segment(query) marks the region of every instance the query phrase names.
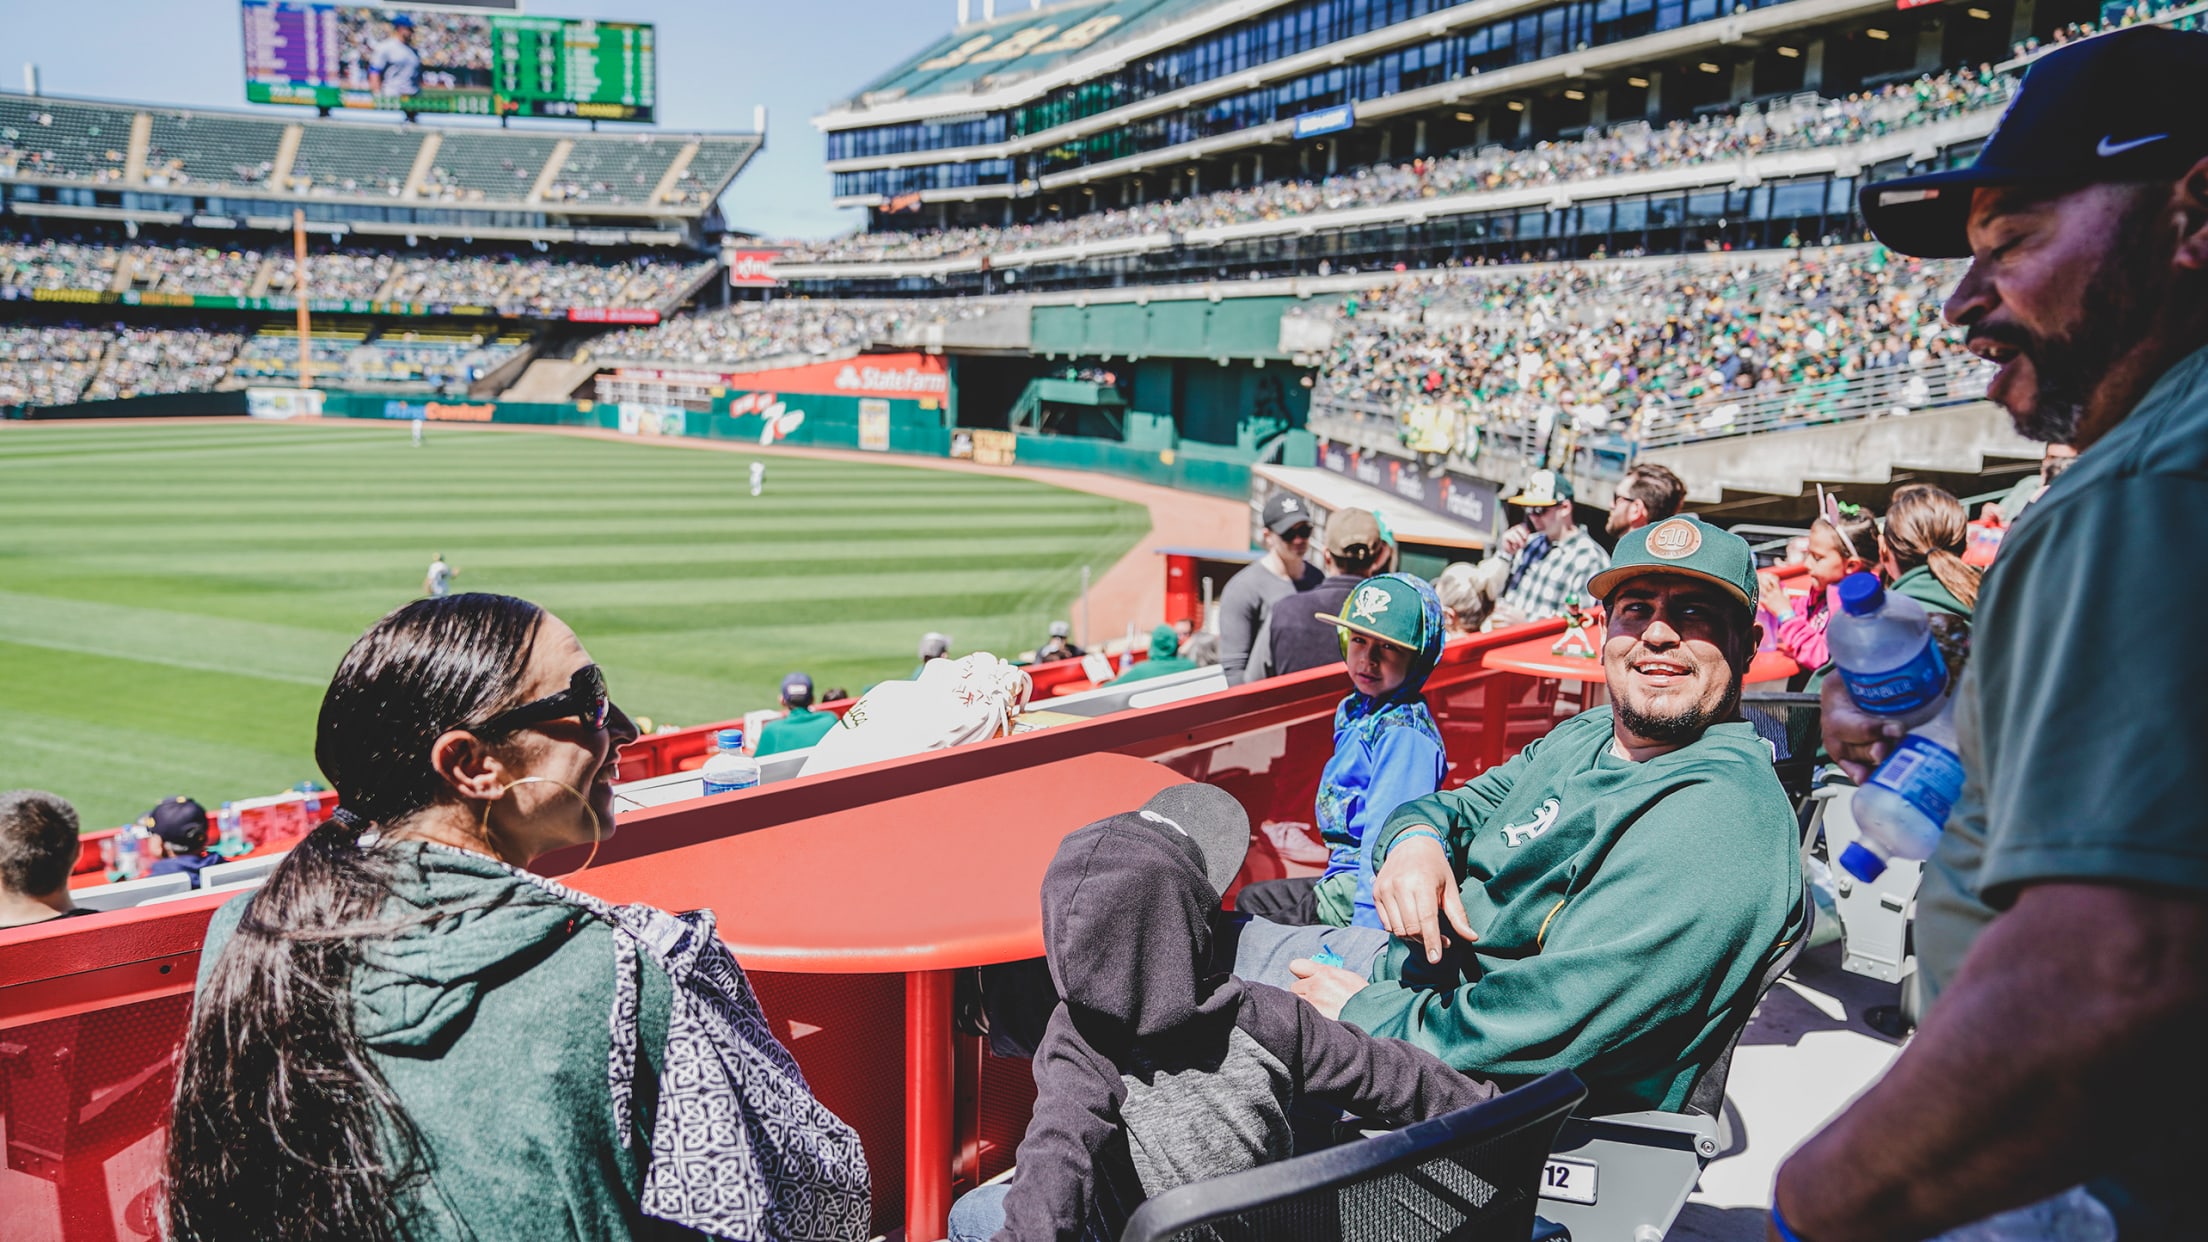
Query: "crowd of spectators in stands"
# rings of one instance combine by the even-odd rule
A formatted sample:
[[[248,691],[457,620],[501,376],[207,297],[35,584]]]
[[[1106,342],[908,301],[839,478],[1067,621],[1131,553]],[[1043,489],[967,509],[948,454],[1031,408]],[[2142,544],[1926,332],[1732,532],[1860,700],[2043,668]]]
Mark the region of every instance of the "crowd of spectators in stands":
[[[1803,99],[1673,122],[1660,128],[1633,121],[1573,139],[1513,150],[1496,147],[1393,165],[1377,165],[1313,181],[1276,182],[1010,228],[969,228],[922,234],[876,233],[796,245],[783,257],[792,262],[915,260],[1030,249],[1311,215],[1320,212],[1631,174],[1652,169],[1689,166],[1799,148],[1847,144],[2007,103],[2015,79],[1985,67],[1944,72],[1835,100]]]
[[[591,347],[601,357],[653,359],[692,364],[732,364],[784,357],[821,356],[860,348],[871,342],[895,340],[902,332],[927,324],[968,319],[986,312],[981,304],[957,300],[917,301],[822,301],[791,299],[760,303],[743,303],[681,316],[649,328],[637,328],[604,337]]]
[[[211,389],[220,384],[245,337],[240,333],[202,328],[156,328],[120,323],[90,327],[75,325],[21,325],[0,327],[0,406],[49,405]]]
[[[1660,433],[1721,434],[1758,401],[1801,402],[1807,417],[1847,400],[1851,385],[1880,372],[1902,377],[1893,402],[1905,407],[1932,403],[1945,366],[1967,376],[1978,369],[1940,315],[1941,295],[1957,276],[1952,264],[1901,258],[1877,248],[1828,248],[1755,256],[1694,257],[1663,263],[1448,269],[1374,287],[1335,305],[1289,312],[1319,319],[1332,330],[1332,345],[1319,361],[1321,405],[1388,419],[1405,445],[1422,456],[1476,455],[1485,440],[1498,435],[1547,439],[1558,426],[1578,434],[1636,440]]]
[[[703,274],[707,264],[682,256],[645,256],[606,263],[538,255],[519,261],[510,256],[349,250],[311,255],[307,266],[313,297],[431,302],[520,308],[556,314],[570,307],[650,307],[662,309]],[[288,252],[148,244],[114,245],[27,235],[0,235],[0,287],[236,297],[290,294],[296,265]]]

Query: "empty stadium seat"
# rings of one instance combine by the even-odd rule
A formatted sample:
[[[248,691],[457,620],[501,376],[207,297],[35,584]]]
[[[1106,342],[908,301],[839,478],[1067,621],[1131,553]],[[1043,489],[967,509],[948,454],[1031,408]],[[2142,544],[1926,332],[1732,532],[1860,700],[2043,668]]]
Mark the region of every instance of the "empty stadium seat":
[[[243,185],[266,184],[288,123],[272,118],[260,119],[228,114],[150,109],[151,131],[145,166],[149,180],[159,176],[180,183],[204,182]]]
[[[561,136],[550,133],[446,131],[436,156],[428,184],[421,187],[424,197],[465,201],[484,200],[525,200]]]
[[[310,193],[381,194],[396,197],[404,187],[426,135],[417,128],[377,124],[322,124],[306,126],[289,174],[295,186],[303,183]]]
[[[72,891],[71,899],[79,907],[102,911],[124,909],[175,894],[189,893],[192,887],[190,875],[179,873],[100,885]]]
[[[208,867],[201,872],[201,889],[234,888],[261,884],[288,856],[288,850],[263,854],[257,853]]]
[[[679,136],[652,134],[621,138],[579,137],[553,184],[554,196],[574,204],[605,203],[635,205],[646,204],[661,178],[689,139]]]

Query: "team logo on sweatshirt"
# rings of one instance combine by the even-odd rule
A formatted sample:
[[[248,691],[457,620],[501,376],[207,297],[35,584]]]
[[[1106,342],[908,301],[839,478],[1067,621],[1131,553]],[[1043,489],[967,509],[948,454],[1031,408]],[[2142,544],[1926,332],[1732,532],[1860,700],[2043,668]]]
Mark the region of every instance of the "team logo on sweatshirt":
[[[1391,597],[1387,591],[1371,586],[1363,586],[1356,592],[1352,606],[1351,619],[1373,621],[1387,610],[1391,602]]]
[[[1560,800],[1551,797],[1536,811],[1530,821],[1521,825],[1507,825],[1502,829],[1508,848],[1515,848],[1542,835],[1552,827],[1560,812]]]

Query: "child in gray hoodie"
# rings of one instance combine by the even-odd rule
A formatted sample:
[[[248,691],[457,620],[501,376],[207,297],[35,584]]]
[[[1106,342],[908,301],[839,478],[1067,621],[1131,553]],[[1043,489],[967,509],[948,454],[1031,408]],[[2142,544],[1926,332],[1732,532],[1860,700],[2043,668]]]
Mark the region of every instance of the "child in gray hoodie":
[[[1086,826],[1064,839],[1042,887],[1046,957],[1060,998],[1033,1062],[1038,1099],[1009,1184],[978,1189],[955,1205],[951,1223],[952,1240],[1114,1239],[1141,1200],[1189,1182],[1246,1169],[1291,1156],[1290,1112],[1308,1098],[1392,1128],[1481,1102],[1497,1091],[1410,1045],[1326,1018],[1288,992],[1210,971],[1221,897],[1239,870],[1250,839],[1248,817],[1230,796],[1210,785],[1186,784],[1166,789],[1140,809]]]

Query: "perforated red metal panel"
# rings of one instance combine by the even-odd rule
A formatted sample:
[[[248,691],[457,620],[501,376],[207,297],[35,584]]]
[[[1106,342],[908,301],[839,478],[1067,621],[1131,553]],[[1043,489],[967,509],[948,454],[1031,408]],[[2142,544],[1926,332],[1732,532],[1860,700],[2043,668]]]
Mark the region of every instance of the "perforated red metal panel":
[[[69,1239],[92,1242],[154,1237],[154,1206],[173,1085],[176,1054],[185,1032],[191,997],[174,996],[18,1027],[0,1034],[0,1129],[5,1135],[6,1165],[0,1176],[0,1232],[11,1242]]]

